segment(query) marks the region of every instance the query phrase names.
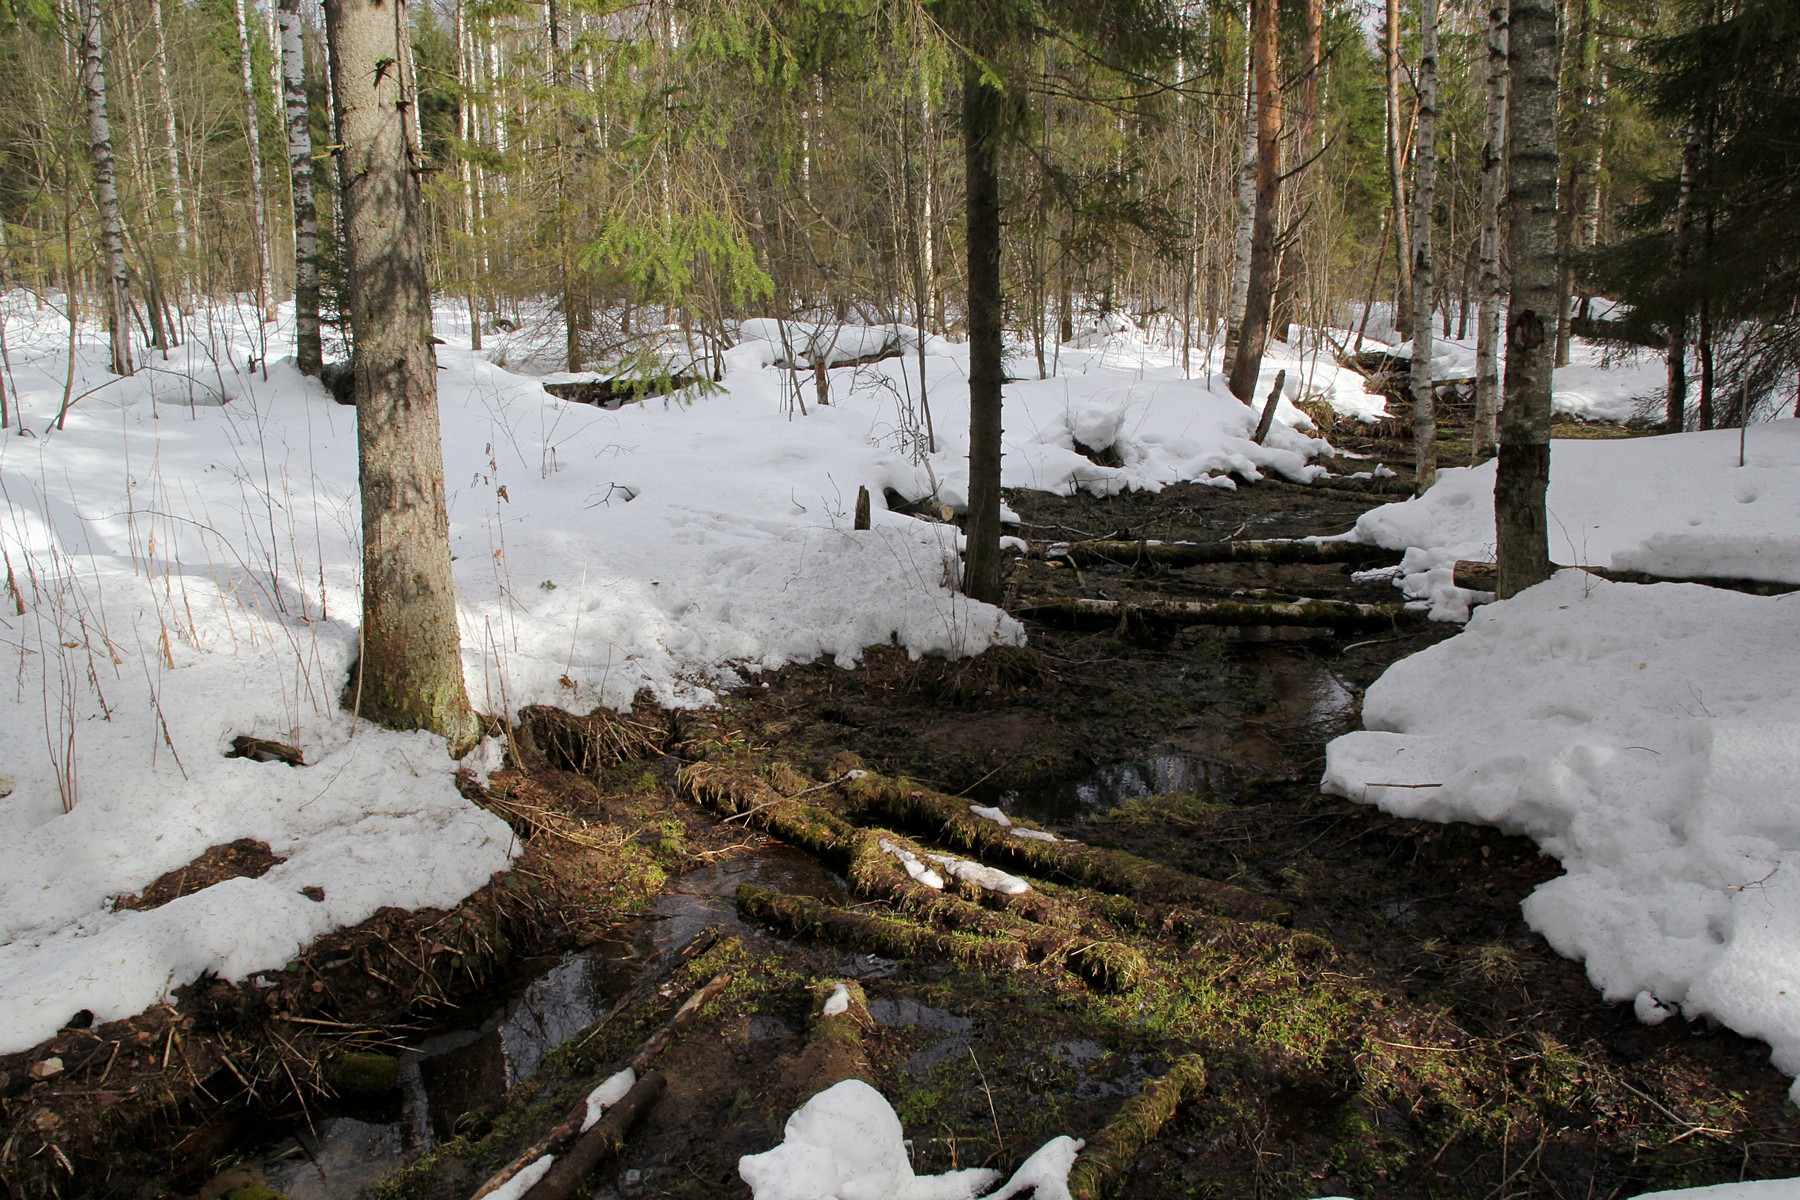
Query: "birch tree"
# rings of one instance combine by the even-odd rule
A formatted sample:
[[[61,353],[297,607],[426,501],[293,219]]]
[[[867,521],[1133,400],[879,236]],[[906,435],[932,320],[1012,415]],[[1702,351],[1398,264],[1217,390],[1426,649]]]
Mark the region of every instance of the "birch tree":
[[[1476,392],[1471,447],[1472,462],[1492,457],[1495,446],[1499,383],[1499,345],[1501,202],[1504,190],[1504,157],[1508,87],[1508,0],[1490,0],[1488,15],[1484,135],[1481,178]]]
[[[1277,52],[1278,0],[1251,0],[1253,68],[1257,97],[1257,163],[1255,208],[1249,276],[1246,287],[1243,326],[1228,380],[1231,392],[1246,403],[1252,402],[1269,329],[1276,268],[1276,208],[1279,196],[1281,111]]]
[[[107,101],[108,97],[104,57],[101,0],[82,0],[83,36],[82,67],[96,196],[101,218],[102,246],[105,260],[108,321],[112,373],[123,376],[132,374],[135,370],[130,343],[130,311],[129,284],[124,245],[124,230],[116,174],[116,166]]]
[[[1403,129],[1406,123],[1400,100],[1400,55],[1401,23],[1400,0],[1387,0],[1383,42],[1386,122],[1386,154],[1393,235],[1397,272],[1395,331],[1400,332],[1411,328],[1412,281],[1411,276],[1411,246],[1406,209],[1404,176],[1405,156]]]
[[[246,134],[249,163],[253,231],[258,263],[258,303],[264,321],[273,321],[275,304],[261,153],[259,111],[246,9],[246,0],[235,0],[235,8],[243,97],[246,113]]]
[[[293,196],[296,330],[296,362],[301,373],[317,376],[322,368],[318,231],[312,172],[312,147],[309,106],[305,88],[304,59],[299,0],[280,0],[279,12],[283,92],[290,177]]]

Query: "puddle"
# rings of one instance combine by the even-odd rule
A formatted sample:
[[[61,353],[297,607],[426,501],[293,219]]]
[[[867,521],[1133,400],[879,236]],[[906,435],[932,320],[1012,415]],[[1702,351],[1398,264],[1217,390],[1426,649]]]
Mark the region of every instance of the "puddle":
[[[923,1074],[943,1063],[968,1054],[969,1034],[974,1025],[973,1019],[902,998],[873,998],[868,1001],[868,1011],[872,1019],[882,1025],[903,1028],[919,1028],[941,1032],[947,1035],[932,1045],[910,1056],[904,1064],[904,1070],[912,1074]]]
[[[1322,660],[1277,646],[1256,646],[1244,651],[1229,669],[1246,684],[1242,698],[1208,706],[1171,731],[1154,748],[1132,758],[1105,764],[1083,778],[996,793],[988,799],[1006,812],[1051,825],[1080,824],[1133,798],[1179,792],[1228,794],[1231,783],[1248,775],[1275,773],[1293,765],[1285,741],[1322,742],[1351,727],[1359,703],[1355,691]]]
[[[584,953],[556,960],[502,996],[484,1013],[472,1014],[468,1026],[439,1033],[406,1049],[401,1058],[398,1111],[386,1122],[370,1121],[369,1115],[315,1117],[315,1126],[264,1151],[259,1163],[262,1179],[292,1200],[336,1200],[352,1196],[425,1151],[494,1115],[509,1089],[530,1078],[553,1050],[581,1032],[622,997],[660,956],[685,944],[711,924],[723,934],[749,934],[735,913],[734,896],[739,883],[752,883],[839,903],[848,895],[844,883],[803,852],[773,844],[749,854],[703,866],[677,878],[646,914],[625,924]]]

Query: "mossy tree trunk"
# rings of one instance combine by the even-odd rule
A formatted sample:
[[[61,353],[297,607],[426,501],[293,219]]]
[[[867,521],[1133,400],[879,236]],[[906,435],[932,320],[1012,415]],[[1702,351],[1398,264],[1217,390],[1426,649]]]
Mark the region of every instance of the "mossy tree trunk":
[[[363,646],[355,700],[362,714],[391,727],[424,729],[444,735],[457,754],[473,744],[478,730],[464,686],[452,579],[418,164],[413,160],[406,125],[417,117],[405,72],[407,27],[392,0],[327,0],[325,7],[341,142],[344,219],[354,355],[363,546]]]

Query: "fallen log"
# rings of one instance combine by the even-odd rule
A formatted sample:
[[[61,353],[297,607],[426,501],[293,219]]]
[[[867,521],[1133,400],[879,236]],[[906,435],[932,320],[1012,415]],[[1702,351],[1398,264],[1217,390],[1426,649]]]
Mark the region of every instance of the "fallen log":
[[[889,958],[943,958],[983,970],[1020,967],[1027,960],[1027,948],[1020,942],[929,929],[901,920],[832,907],[809,897],[772,891],[745,884],[736,889],[736,906],[743,917],[790,933],[862,948]]]
[[[585,1091],[559,1121],[480,1185],[471,1195],[471,1200],[480,1200],[502,1187],[517,1174],[546,1155],[556,1155],[581,1135],[588,1109]],[[731,972],[721,972],[689,996],[680,1008],[643,1043],[626,1066],[641,1077],[649,1063],[679,1029],[690,1021],[703,1005],[718,995],[731,980]],[[637,988],[596,1023],[597,1028],[638,995]],[[543,1185],[542,1179],[527,1196],[536,1196],[535,1187]],[[707,938],[708,946],[717,937]]]
[[[1068,1176],[1068,1194],[1075,1200],[1100,1200],[1125,1173],[1187,1099],[1207,1086],[1205,1061],[1195,1053],[1180,1059],[1166,1075],[1148,1082],[1137,1096],[1126,1102],[1112,1120],[1088,1141]]]
[[[1800,584],[1735,578],[1681,577],[1658,576],[1643,572],[1579,565],[1572,567],[1553,564],[1552,571],[1576,569],[1612,582],[1640,584],[1673,583],[1689,583],[1763,596],[1782,595],[1800,591]],[[1455,586],[1473,591],[1492,592],[1497,591],[1497,564],[1460,559],[1454,566],[1453,581]]]
[[[1090,599],[1048,600],[1013,608],[1014,616],[1079,628],[1115,628],[1125,632],[1150,632],[1188,626],[1282,626],[1359,630],[1388,627],[1417,616],[1402,603],[1370,604],[1331,600],[1259,601],[1203,599],[1130,602]]]
[[[1013,833],[1023,825],[1006,826],[974,816],[966,800],[935,792],[903,779],[894,779],[871,773],[841,784],[851,803],[911,827],[926,830],[936,839],[996,865],[1024,868],[1037,874],[1128,897],[1149,904],[1193,905],[1240,920],[1278,921],[1292,914],[1287,905],[1231,885],[1195,876],[1122,852],[1066,841]]]
[[[1395,476],[1372,476],[1360,478],[1341,475],[1328,475],[1316,477],[1311,483],[1300,483],[1273,475],[1268,475],[1256,485],[1268,484],[1296,488],[1308,488],[1376,495],[1389,495],[1411,497],[1414,493],[1413,487]]]
[[[606,1109],[598,1122],[579,1134],[566,1153],[557,1159],[546,1174],[524,1194],[523,1200],[568,1200],[602,1160],[615,1154],[623,1147],[626,1133],[663,1094],[668,1083],[662,1072],[651,1072],[637,1080],[624,1097]]]
[[[1103,539],[1051,545],[1043,555],[1048,559],[1064,559],[1083,566],[1106,563],[1176,567],[1227,563],[1306,564],[1391,564],[1398,561],[1399,553],[1363,543],[1340,541],[1284,540],[1247,540],[1204,543]]]

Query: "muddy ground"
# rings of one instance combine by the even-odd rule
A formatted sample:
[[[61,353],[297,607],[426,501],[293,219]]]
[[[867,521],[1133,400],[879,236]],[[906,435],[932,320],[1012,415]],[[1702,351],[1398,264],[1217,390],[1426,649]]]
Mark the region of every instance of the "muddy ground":
[[[1362,690],[1390,663],[1454,631],[1420,621],[1355,632],[1214,629],[1075,631],[1034,624],[1028,646],[954,664],[874,650],[855,671],[814,664],[758,679],[717,710],[584,725],[545,715],[527,726],[513,766],[476,795],[514,823],[528,849],[518,869],[453,914],[393,915],[336,937],[254,988],[204,981],[133,1023],[67,1031],[48,1047],[0,1063],[1,1168],[9,1195],[325,1197],[466,1197],[707,980],[729,971],[729,985],[657,1058],[670,1089],[588,1186],[597,1196],[742,1196],[737,1157],[775,1145],[788,1112],[826,1083],[855,1074],[880,1086],[902,1116],[920,1172],[978,1164],[1008,1169],[1052,1135],[1094,1136],[1152,1079],[1203,1063],[1205,1078],[1108,1188],[1117,1196],[1612,1197],[1671,1187],[1800,1174],[1800,1122],[1764,1046],[1700,1022],[1644,1027],[1522,924],[1519,900],[1558,870],[1528,842],[1477,828],[1404,822],[1317,792],[1325,741],[1356,724]],[[900,828],[922,851],[956,836],[940,824],[871,811],[845,776],[854,767],[989,806],[1113,856],[1107,873],[1039,863],[1030,913],[988,898],[954,909],[844,851],[869,826]],[[1338,532],[1385,496],[1266,483],[1233,492],[1196,485],[1109,499],[1009,494],[1032,546],[1108,535],[1209,541]],[[1333,566],[1074,569],[1026,557],[1008,580],[1014,605],[1072,595],[1127,600],[1266,591],[1390,603],[1394,589]],[[892,916],[900,926],[829,937],[822,918],[771,928],[738,912],[742,884],[858,917]],[[823,985],[859,980],[856,1039],[826,1044],[815,1014]],[[695,801],[703,777],[771,797],[727,820]],[[800,849],[768,835],[775,817],[811,828]],[[257,869],[254,846],[211,863],[215,873]],[[1404,473],[1404,444],[1361,444]],[[65,1069],[40,1080],[31,1068],[54,1054]],[[1020,936],[1044,943],[1009,959]]]

